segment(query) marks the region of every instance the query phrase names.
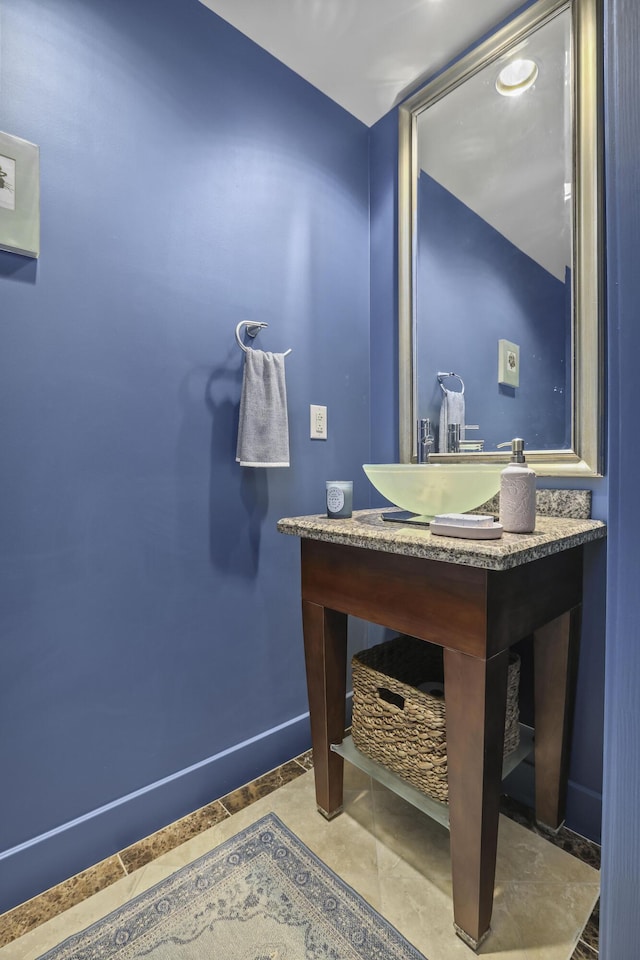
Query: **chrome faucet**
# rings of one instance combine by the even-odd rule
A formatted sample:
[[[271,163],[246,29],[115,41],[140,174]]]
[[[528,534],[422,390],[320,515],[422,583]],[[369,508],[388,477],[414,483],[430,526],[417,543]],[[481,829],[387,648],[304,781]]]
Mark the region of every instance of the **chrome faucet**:
[[[421,418],[417,420],[417,463],[428,463],[430,455],[433,451],[435,439],[432,432],[431,423],[430,419],[426,418]]]

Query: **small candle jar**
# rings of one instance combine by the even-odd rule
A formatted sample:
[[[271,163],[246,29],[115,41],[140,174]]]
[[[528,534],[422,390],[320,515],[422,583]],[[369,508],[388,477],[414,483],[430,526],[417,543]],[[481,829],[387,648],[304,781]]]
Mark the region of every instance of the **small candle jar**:
[[[350,518],[352,515],[353,481],[326,481],[326,494],[327,516],[330,518]]]

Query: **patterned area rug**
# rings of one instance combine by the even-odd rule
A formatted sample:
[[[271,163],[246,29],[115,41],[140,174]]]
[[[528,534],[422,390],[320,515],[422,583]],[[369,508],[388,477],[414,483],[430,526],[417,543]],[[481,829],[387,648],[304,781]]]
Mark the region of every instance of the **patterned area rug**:
[[[42,956],[41,960],[189,960],[424,960],[423,956],[299,840],[273,813],[267,815],[234,837]]]

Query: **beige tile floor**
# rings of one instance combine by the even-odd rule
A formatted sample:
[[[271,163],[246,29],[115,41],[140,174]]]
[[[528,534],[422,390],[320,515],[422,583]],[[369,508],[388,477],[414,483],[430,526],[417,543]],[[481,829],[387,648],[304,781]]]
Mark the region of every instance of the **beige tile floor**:
[[[345,765],[345,813],[328,823],[315,811],[313,773],[304,771],[309,762],[301,758],[214,804],[107,861],[111,885],[41,924],[0,949],[0,960],[32,960],[74,932],[80,930],[223,841],[269,811],[274,811],[307,845],[405,935],[430,960],[467,960],[474,955],[453,933],[448,832],[350,765]],[[598,956],[586,940],[578,941],[598,897],[599,875],[596,869],[514,820],[501,816],[492,932],[478,952],[486,960],[592,960]],[[5,942],[24,908],[18,908],[0,919],[0,943],[5,920]],[[113,868],[119,865],[126,874],[116,881],[112,876]]]

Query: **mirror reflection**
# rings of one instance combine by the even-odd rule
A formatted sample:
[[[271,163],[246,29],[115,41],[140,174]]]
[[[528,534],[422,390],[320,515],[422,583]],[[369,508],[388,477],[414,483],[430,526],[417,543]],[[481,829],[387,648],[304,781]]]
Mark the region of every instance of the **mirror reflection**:
[[[401,459],[417,459],[420,433],[429,438],[428,449],[434,454],[502,456],[501,446],[519,435],[544,473],[598,473],[600,413],[599,403],[598,208],[596,83],[593,57],[594,5],[590,0],[542,0],[423,90],[401,110],[400,201],[400,299]]]
[[[418,168],[416,234],[416,382],[418,411],[432,422],[438,453],[458,452],[447,439],[446,422],[460,422],[460,448],[496,450],[497,445],[519,435],[534,449],[569,448],[571,441],[571,212],[572,172],[570,78],[570,13],[565,10],[496,62],[489,65],[422,111],[417,118]],[[466,392],[457,378],[438,378],[438,372],[458,372]],[[524,80],[517,68],[524,63]]]

